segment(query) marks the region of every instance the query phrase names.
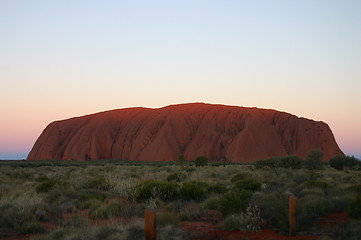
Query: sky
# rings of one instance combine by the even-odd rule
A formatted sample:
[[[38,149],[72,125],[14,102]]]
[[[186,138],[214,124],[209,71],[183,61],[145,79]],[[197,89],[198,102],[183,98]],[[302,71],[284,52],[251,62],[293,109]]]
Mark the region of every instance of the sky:
[[[272,109],[288,112],[298,116],[325,122],[329,125],[340,147],[346,154],[361,157],[361,0],[305,0],[301,1],[285,0],[217,0],[148,1],[130,0],[117,1],[67,0],[0,0],[0,159],[25,159],[39,135],[50,122],[112,109],[141,106],[155,108],[179,103],[200,102]]]

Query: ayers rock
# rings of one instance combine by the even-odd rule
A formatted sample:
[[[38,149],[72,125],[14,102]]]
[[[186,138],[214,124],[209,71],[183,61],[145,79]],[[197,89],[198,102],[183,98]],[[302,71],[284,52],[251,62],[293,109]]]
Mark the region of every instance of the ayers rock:
[[[37,140],[26,160],[43,160],[47,159],[60,160],[83,160],[116,159],[150,161],[167,161],[176,160],[180,154],[184,154],[187,159],[194,159],[198,156],[207,156],[210,160],[218,161],[224,157],[229,161],[238,162],[254,161],[275,156],[296,155],[304,157],[313,149],[319,149],[323,151],[325,160],[333,156],[343,154],[337,144],[329,126],[325,123],[302,118],[283,112],[273,110],[198,103],[173,105],[157,109],[141,108],[130,108],[114,110],[53,122],[48,125]]]

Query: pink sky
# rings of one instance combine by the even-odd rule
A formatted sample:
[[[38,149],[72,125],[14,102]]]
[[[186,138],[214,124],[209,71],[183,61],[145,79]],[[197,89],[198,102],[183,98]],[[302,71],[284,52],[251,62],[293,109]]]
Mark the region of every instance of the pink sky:
[[[136,106],[157,107],[186,102],[202,102],[274,109],[291,113],[298,116],[326,122],[331,128],[341,149],[347,154],[361,156],[361,103],[360,99],[361,81],[361,1],[223,1],[126,1],[99,3],[92,1],[75,1],[70,5],[65,1],[0,1],[0,113],[0,159],[10,158],[14,159],[25,158],[42,130],[52,121],[112,109]]]

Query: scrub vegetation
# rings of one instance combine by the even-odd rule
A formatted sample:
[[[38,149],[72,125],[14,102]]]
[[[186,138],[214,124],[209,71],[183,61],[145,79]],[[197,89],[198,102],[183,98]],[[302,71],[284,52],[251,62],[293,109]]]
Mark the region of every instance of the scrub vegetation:
[[[184,223],[191,222],[213,221],[221,230],[261,231],[265,229],[272,229],[282,234],[288,234],[288,198],[292,195],[297,198],[297,233],[317,235],[322,239],[355,239],[360,235],[361,217],[361,168],[360,161],[354,157],[342,156],[333,158],[327,163],[322,162],[322,152],[314,151],[305,159],[294,156],[273,158],[247,164],[231,163],[214,163],[201,156],[195,161],[181,161],[167,162],[136,162],[111,160],[78,162],[72,161],[0,161],[0,239],[28,234],[34,239],[42,240],[65,239],[144,239],[144,209],[154,209],[157,214],[157,231],[158,239],[191,239],[192,233],[187,230]],[[348,217],[336,230],[322,232],[320,224],[329,214],[342,213]]]

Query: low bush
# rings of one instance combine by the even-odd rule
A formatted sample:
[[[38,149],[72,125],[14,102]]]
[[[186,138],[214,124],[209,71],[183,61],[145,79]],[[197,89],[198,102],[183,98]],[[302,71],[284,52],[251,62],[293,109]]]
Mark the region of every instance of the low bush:
[[[261,226],[263,225],[263,221],[260,216],[260,211],[257,207],[250,205],[249,205],[245,213],[235,214],[228,215],[224,220],[222,226],[223,229],[228,230],[236,230],[236,229],[244,231],[255,231],[257,232],[261,230]]]
[[[230,191],[226,193],[219,199],[218,204],[218,208],[223,215],[228,215],[234,213],[238,213],[244,211],[245,211],[252,196],[252,193],[251,193],[247,191]]]
[[[95,239],[108,240],[121,239],[122,235],[122,229],[119,229],[119,227],[106,225],[107,226],[101,226],[95,229],[94,234],[92,234],[94,240]]]
[[[150,180],[137,185],[135,189],[135,197],[137,201],[146,201],[152,198],[159,198],[163,200],[164,201],[168,201],[176,199],[179,195],[179,185],[176,183],[170,182],[166,182]]]
[[[124,231],[122,240],[136,240],[145,239],[144,230],[144,222],[140,221],[135,221],[126,226]]]
[[[297,195],[297,197],[304,197],[309,195],[318,196],[324,196],[325,194],[323,190],[324,189],[316,188],[304,188],[306,189],[302,189]]]
[[[170,174],[167,178],[167,181],[174,182],[180,182],[185,180],[187,176],[184,172],[179,172],[181,173],[174,173]]]
[[[223,194],[229,190],[224,186],[220,184],[209,184],[207,187],[207,191],[208,193]]]
[[[298,200],[299,202],[297,205],[297,228],[301,231],[305,231],[310,230],[313,224],[322,217],[330,213],[334,212],[334,207],[331,201],[325,197],[317,196],[307,196]]]
[[[0,228],[10,229],[21,226],[27,222],[31,222],[33,217],[31,212],[30,209],[19,208],[18,206],[10,204],[6,204],[8,205],[1,206],[0,211],[1,211],[0,222]]]
[[[323,157],[324,153],[322,151],[318,150],[312,150],[307,156],[305,163],[306,168],[310,170],[321,170],[324,168]]]
[[[305,163],[305,161],[301,158],[297,156],[287,156],[283,157],[274,157],[264,160],[260,160],[255,163],[255,166],[258,168],[268,167],[273,168],[285,168],[298,169],[302,168]]]
[[[195,166],[198,167],[206,166],[208,163],[208,158],[203,156],[200,156],[196,158],[195,161]]]
[[[70,220],[67,224],[68,226],[76,228],[83,228],[89,226],[90,224],[89,220],[83,216],[76,214],[77,215],[73,215]]]
[[[352,202],[351,203],[348,209],[348,215],[353,218],[356,219],[361,219],[361,195],[360,195]]]
[[[211,196],[202,203],[202,207],[206,209],[213,210],[217,209],[218,208],[220,196]]]
[[[226,217],[222,223],[222,229],[227,230],[239,230],[246,224],[246,220],[243,214],[231,214],[227,216]]]
[[[353,168],[361,166],[361,161],[356,158],[352,156],[347,156],[339,155],[341,156],[336,156],[330,159],[329,164],[332,168],[334,168],[338,170],[342,170],[346,167],[351,168]]]
[[[249,179],[244,179],[240,180],[235,183],[235,187],[239,190],[242,191],[242,190],[254,192],[259,190],[261,187],[261,183],[253,179],[251,179],[247,178]]]
[[[308,188],[310,189],[314,188],[318,188],[322,189],[329,188],[330,186],[329,184],[323,181],[317,180],[311,180],[306,182],[301,186],[304,188]]]
[[[84,183],[82,187],[87,189],[102,190],[104,191],[109,190],[110,186],[109,185],[104,177],[96,177],[88,180]]]
[[[66,186],[66,183],[62,181],[55,179],[44,179],[40,184],[36,186],[36,192],[39,193],[46,193],[55,188],[59,188],[64,187],[65,184]]]
[[[243,173],[239,173],[235,175],[231,178],[231,182],[234,183],[240,180],[242,180],[248,178],[249,178],[249,174]]]
[[[188,183],[183,183],[181,187],[180,194],[181,198],[185,200],[190,200],[199,201],[204,200],[207,194],[207,184],[202,182],[186,182]]]
[[[258,206],[260,210],[260,216],[264,221],[267,226],[282,233],[286,233],[288,230],[288,197],[286,194],[277,192],[266,194],[260,192],[256,192],[252,197],[251,204]]]
[[[359,240],[361,235],[361,221],[352,221],[345,224],[339,226],[335,228],[332,234],[330,239],[333,240]]]
[[[42,234],[47,232],[47,229],[41,223],[32,221],[31,222],[27,222],[22,225],[17,227],[17,232],[21,234]]]
[[[361,185],[359,184],[354,184],[356,185],[352,185],[346,188],[348,189],[346,190],[357,193],[361,193]]]

